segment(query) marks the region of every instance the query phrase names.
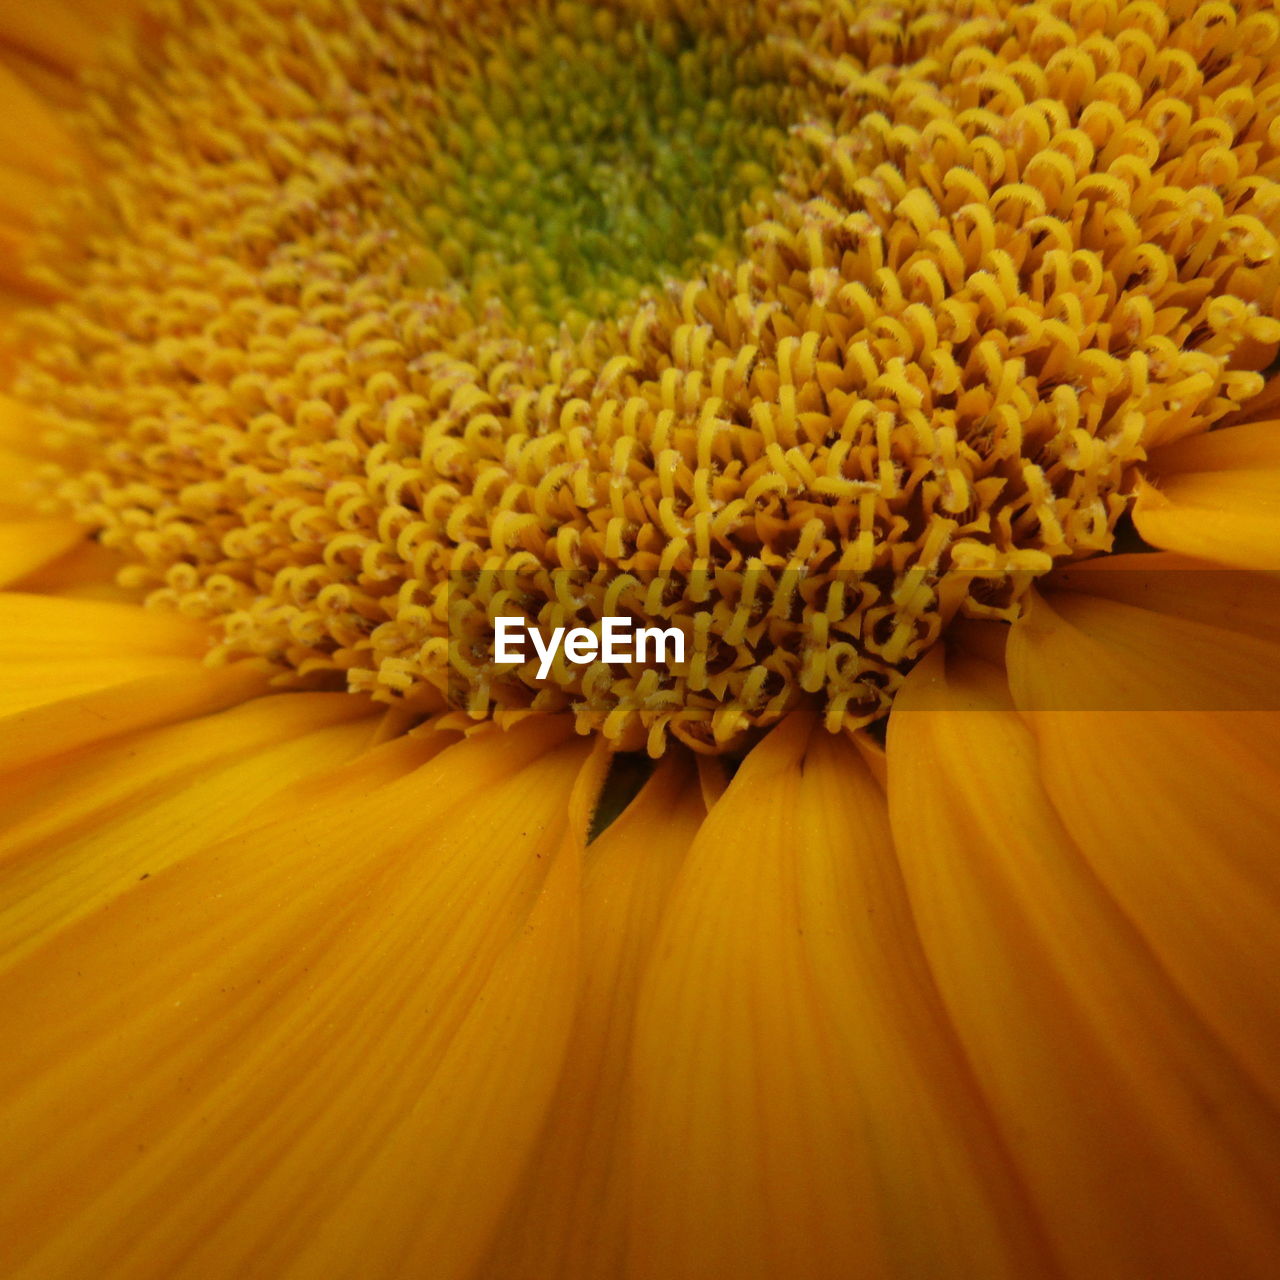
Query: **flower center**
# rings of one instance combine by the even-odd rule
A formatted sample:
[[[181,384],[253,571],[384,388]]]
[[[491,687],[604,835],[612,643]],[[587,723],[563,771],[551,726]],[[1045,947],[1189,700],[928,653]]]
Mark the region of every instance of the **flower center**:
[[[768,199],[786,137],[781,58],[769,43],[736,41],[724,31],[699,32],[677,23],[626,23],[614,10],[563,4],[502,36],[508,56],[445,64],[438,70],[421,166],[406,181],[407,224],[417,226],[433,257],[429,284],[463,283],[476,308],[494,302],[533,337],[554,337],[561,319],[579,336],[591,318],[610,315],[648,283],[695,273],[717,258],[729,266],[739,257],[742,205]]]
[[[138,47],[98,69],[80,128],[91,167],[54,213],[37,255],[59,303],[27,321],[18,393],[40,410],[44,442],[63,470],[58,497],[128,556],[157,602],[222,624],[224,654],[263,654],[288,675],[340,671],[350,687],[427,707],[445,700],[474,718],[525,711],[568,712],[621,746],[725,748],[804,701],[819,702],[833,731],[883,715],[904,673],[956,616],[1013,618],[1029,580],[1060,561],[1106,551],[1146,447],[1210,427],[1258,391],[1277,342],[1280,84],[1273,72],[1280,21],[1268,5],[1126,3],[832,4],[815,0],[517,4],[512,0],[296,5],[175,0],[147,20]],[[622,614],[687,636],[685,666],[514,664],[497,661],[493,621],[514,613],[548,632]]]

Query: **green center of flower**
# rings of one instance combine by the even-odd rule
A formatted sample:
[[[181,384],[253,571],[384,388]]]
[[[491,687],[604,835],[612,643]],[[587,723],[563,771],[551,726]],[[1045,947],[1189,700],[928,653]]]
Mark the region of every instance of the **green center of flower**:
[[[481,311],[492,299],[526,329],[547,332],[544,322],[566,320],[579,335],[590,319],[611,315],[645,285],[692,274],[712,261],[731,265],[739,255],[743,204],[764,204],[772,193],[785,136],[787,94],[778,56],[766,43],[735,41],[722,31],[697,31],[677,22],[628,24],[612,9],[568,4],[511,31],[503,57],[488,58],[480,67],[447,68],[435,87],[440,109],[424,142],[424,164],[411,174],[404,193],[433,256],[429,284],[461,283]]]

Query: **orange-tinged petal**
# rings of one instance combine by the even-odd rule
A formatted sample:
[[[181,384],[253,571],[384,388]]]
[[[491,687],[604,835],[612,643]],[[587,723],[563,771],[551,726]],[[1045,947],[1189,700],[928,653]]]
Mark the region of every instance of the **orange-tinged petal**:
[[[1241,568],[1280,570],[1280,421],[1252,422],[1182,440],[1152,453],[1150,472],[1152,482],[1139,481],[1133,515],[1136,528],[1150,544],[1172,551]]]
[[[44,514],[38,508],[38,503],[47,496],[47,491],[38,479],[39,462],[28,454],[13,447],[0,437],[0,520],[28,519]]]
[[[1155,546],[1227,565],[1272,571],[1280,569],[1280,469],[1264,471],[1222,471],[1199,474],[1182,474],[1163,478],[1158,487],[1139,480],[1133,512],[1134,523],[1142,537]]]
[[[40,102],[65,124],[70,114],[82,110],[85,102],[85,92],[77,78],[54,66],[41,60],[33,54],[14,45],[0,44],[0,63],[17,75],[25,87],[31,91]]]
[[[36,5],[27,0],[0,0],[0,42],[16,47],[65,72],[73,72],[88,63],[98,50],[99,38],[92,25],[86,18],[88,7],[63,0],[40,0]]]
[[[706,821],[677,883],[641,999],[635,1054],[633,1274],[644,1279],[725,1276],[799,1279],[909,1275],[1024,1276],[1049,1274],[968,1072],[952,1040],[916,938],[892,849],[884,797],[849,741],[810,730],[795,716],[754,749]]]
[[[1138,604],[1074,592],[1055,592],[1051,598],[1029,595],[1025,615],[1009,632],[1009,652],[1039,656],[1035,670],[1020,664],[1010,667],[1015,697],[1021,710],[1128,712],[1251,711],[1280,708],[1280,645],[1265,638],[1218,625],[1212,615],[1185,616],[1196,608],[1189,597],[1183,615],[1146,610]],[[1275,716],[1223,722],[1251,724],[1260,732]],[[1141,600],[1141,581],[1134,583],[1136,600]]]
[[[0,1034],[17,1049],[0,1064],[5,1140],[0,1153],[6,1274],[201,1277],[254,1273],[276,1277],[463,1275],[473,1266],[527,1157],[558,1074],[576,997],[580,855],[599,762],[582,771],[589,749],[544,720],[451,745],[408,775],[359,789],[319,787],[311,804],[277,801],[278,816],[186,856],[42,944],[0,976]]]
[[[208,629],[190,620],[117,603],[9,593],[0,595],[0,769],[10,769],[150,725],[164,724],[217,710],[266,691],[266,677],[253,662],[211,669],[200,660],[209,642]]]
[[[1280,716],[1273,710],[1211,709],[1276,705],[1280,678],[1280,645],[1106,600],[1067,593],[1035,602],[1027,618],[1012,629],[1008,652],[1013,696],[1034,727],[1045,788],[1077,847],[1199,1015],[1251,1074],[1258,1088],[1280,1106],[1280,1007],[1275,978],[1280,965]],[[1179,696],[1192,696],[1205,710],[1168,710]]]
[[[0,59],[0,157],[5,163],[52,181],[58,181],[63,163],[74,155],[73,143],[62,124],[36,93]],[[39,10],[26,6],[33,14]]]
[[[206,626],[180,615],[109,602],[78,602],[25,593],[4,593],[0,595],[0,663],[58,657],[128,658],[135,655],[201,657],[209,646],[211,633]]]
[[[698,754],[695,763],[698,771],[699,781],[705,809],[709,809],[720,799],[728,785],[728,774],[721,757]]]
[[[1182,995],[1073,843],[1039,780],[1034,735],[1012,705],[1002,671],[970,656],[948,659],[937,648],[910,673],[895,702],[889,730],[889,794],[895,841],[927,956],[957,1033],[1065,1272],[1074,1278],[1269,1277],[1280,1250],[1280,1118]]]
[[[59,558],[85,539],[85,528],[73,521],[51,518],[26,520],[0,520],[0,587],[11,585]]]
[[[42,762],[0,777],[0,957],[33,945],[45,931],[89,914],[142,878],[156,873],[189,850],[223,836],[260,803],[292,783],[335,768],[368,744],[377,721],[368,701],[346,694],[299,693],[269,696],[217,714],[92,745],[62,758],[54,770]]]
[[[122,20],[136,18],[143,8],[145,0],[59,0],[58,6],[50,11],[50,20],[56,15],[64,14],[79,27],[99,32],[117,30]],[[10,13],[23,8],[23,0],[0,0],[0,35],[5,33]]]
[[[0,456],[4,461],[4,467],[0,474],[0,502],[29,502],[32,496],[27,487],[27,471],[31,465],[28,456],[36,449],[36,431],[30,408],[10,397],[0,393],[0,448],[4,451]],[[15,491],[13,484],[14,466],[22,468],[22,489]]]
[[[1152,451],[1149,470],[1161,476],[1195,473],[1208,473],[1280,469],[1280,419],[1270,419],[1195,435]]]
[[[1162,614],[1168,614],[1280,644],[1280,575],[1229,568],[1175,553],[1157,552],[1128,555],[1103,556],[1058,570],[1044,582],[1047,593],[1065,590],[1103,598]]]
[[[27,260],[28,230],[5,221],[0,221],[0,288],[29,299],[28,306],[36,301],[49,296],[47,292],[27,275]]]
[[[705,814],[697,771],[688,755],[673,750],[623,814],[589,847],[583,901],[583,990],[560,1084],[535,1156],[513,1201],[508,1218],[482,1274],[500,1280],[517,1276],[612,1280],[624,1274],[628,1210],[626,1101],[634,1015],[641,973],[650,953],[670,887]]]
[[[26,170],[0,160],[0,220],[28,230],[34,225],[40,211],[50,198],[51,189],[47,182]]]
[[[137,606],[144,601],[147,593],[145,588],[120,586],[117,581],[118,572],[127,562],[120,554],[92,540],[82,540],[72,549],[14,584],[15,589],[22,593],[59,596],[76,599],[105,600]]]
[[[850,738],[871,775],[883,791],[887,786],[887,761],[884,747],[865,732],[860,731],[850,734]]]
[[[36,443],[31,411],[24,405],[7,395],[0,394],[0,449],[5,450],[6,467],[0,475],[0,486],[10,483],[9,467],[13,464],[8,453],[27,454],[32,451]],[[0,497],[7,502],[12,499],[6,487],[0,487]]]
[[[16,586],[20,591],[36,593],[77,593],[138,602],[143,592],[128,592],[114,584],[117,569],[125,563],[122,557],[90,540],[86,528],[61,517],[45,516],[40,510],[40,503],[48,498],[48,487],[38,476],[43,463],[38,454],[37,430],[28,408],[0,394],[0,586]]]

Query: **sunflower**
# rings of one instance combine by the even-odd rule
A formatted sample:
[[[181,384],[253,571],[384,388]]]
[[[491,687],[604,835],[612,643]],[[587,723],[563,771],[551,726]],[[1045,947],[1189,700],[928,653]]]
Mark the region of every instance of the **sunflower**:
[[[17,1278],[285,1277],[1155,1280],[1274,1277],[1280,1245],[1280,499],[1280,13],[1254,0],[758,0],[0,0],[0,301],[6,330],[0,410],[0,1116],[0,1270]],[[494,648],[495,619],[593,627],[618,614],[673,629],[689,643],[681,664],[510,662]]]

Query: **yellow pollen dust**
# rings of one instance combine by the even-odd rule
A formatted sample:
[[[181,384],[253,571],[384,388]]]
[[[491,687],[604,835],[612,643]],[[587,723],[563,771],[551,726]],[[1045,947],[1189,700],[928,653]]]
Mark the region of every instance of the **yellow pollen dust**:
[[[18,393],[39,411],[44,443],[59,465],[58,498],[126,555],[156,604],[221,623],[220,657],[264,655],[288,681],[338,672],[351,688],[475,718],[564,711],[621,747],[661,751],[669,734],[701,750],[725,750],[802,702],[817,703],[834,731],[882,716],[905,673],[956,616],[1014,618],[1028,583],[1058,562],[1107,551],[1147,448],[1215,425],[1256,393],[1280,342],[1280,21],[1272,4],[1083,0],[855,3],[850,0],[637,0],[550,4],[496,0],[170,0],[93,77],[81,123],[87,177],[50,217],[36,268],[60,301],[24,322]],[[687,635],[683,666],[524,664],[495,661],[493,620],[517,614],[548,632],[621,614]]]

